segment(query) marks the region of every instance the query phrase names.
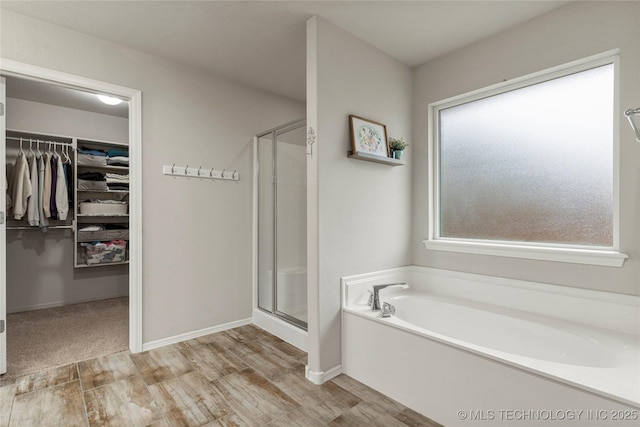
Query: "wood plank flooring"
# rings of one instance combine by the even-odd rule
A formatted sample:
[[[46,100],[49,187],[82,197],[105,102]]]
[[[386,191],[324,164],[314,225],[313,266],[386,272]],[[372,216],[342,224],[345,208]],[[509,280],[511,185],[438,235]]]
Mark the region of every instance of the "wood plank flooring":
[[[319,386],[304,379],[305,353],[257,327],[248,325],[142,353],[121,352],[26,375],[0,387],[0,427],[47,426],[147,426],[151,427],[190,426],[226,427],[237,426],[301,427],[334,426],[434,427],[438,424],[345,375],[341,375]]]

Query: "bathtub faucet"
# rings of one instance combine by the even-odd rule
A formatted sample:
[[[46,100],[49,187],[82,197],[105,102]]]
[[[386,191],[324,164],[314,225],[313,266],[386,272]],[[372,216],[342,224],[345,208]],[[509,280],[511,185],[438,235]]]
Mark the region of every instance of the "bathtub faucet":
[[[378,317],[382,318],[386,318],[391,317],[394,313],[395,315],[395,307],[387,302],[384,302],[381,309],[379,314]]]
[[[391,287],[400,287],[404,289],[408,288],[408,283],[395,283],[393,284],[373,285],[373,293],[371,297],[370,304],[372,311],[378,311],[381,309],[380,305],[379,294],[380,290]]]

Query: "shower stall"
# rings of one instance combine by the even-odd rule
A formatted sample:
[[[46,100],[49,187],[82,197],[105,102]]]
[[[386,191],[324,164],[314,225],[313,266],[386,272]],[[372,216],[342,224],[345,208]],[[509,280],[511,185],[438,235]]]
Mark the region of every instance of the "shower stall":
[[[300,120],[257,135],[256,140],[256,175],[255,184],[257,189],[256,276],[258,309],[302,329],[307,330],[307,268],[306,243],[306,120]]]

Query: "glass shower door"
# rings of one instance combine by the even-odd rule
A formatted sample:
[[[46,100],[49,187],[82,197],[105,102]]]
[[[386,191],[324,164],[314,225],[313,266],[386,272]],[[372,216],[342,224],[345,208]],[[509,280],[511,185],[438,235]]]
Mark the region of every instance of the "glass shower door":
[[[276,244],[277,248],[276,257],[277,274],[276,283],[276,312],[292,321],[306,325],[307,321],[306,217],[306,126],[294,128],[276,134],[276,161],[277,171],[275,184],[276,190]]]
[[[306,130],[304,120],[258,136],[257,156],[258,160],[258,307],[289,322],[306,329],[307,321],[306,238]]]

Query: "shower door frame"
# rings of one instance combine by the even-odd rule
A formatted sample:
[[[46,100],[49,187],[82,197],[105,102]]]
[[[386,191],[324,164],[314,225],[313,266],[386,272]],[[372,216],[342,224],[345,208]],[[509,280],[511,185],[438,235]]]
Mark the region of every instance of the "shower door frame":
[[[255,258],[254,263],[255,299],[254,307],[264,312],[274,316],[307,332],[308,323],[294,317],[278,310],[277,305],[278,270],[277,266],[278,254],[278,244],[277,233],[278,229],[277,220],[277,210],[278,206],[277,199],[278,190],[277,185],[277,136],[302,127],[306,127],[306,119],[299,119],[260,133],[254,138],[255,144],[254,151],[255,155],[254,166],[254,181],[255,189],[254,204],[255,208],[254,233],[255,238],[254,245],[255,248],[254,253]],[[260,258],[260,229],[259,225],[260,211],[260,176],[259,174],[260,166],[259,150],[260,138],[271,135],[273,144],[272,155],[271,173],[273,190],[273,222],[272,226],[273,236],[273,248],[272,283],[271,288],[272,292],[271,311],[260,306],[259,300],[260,286],[259,262]]]

